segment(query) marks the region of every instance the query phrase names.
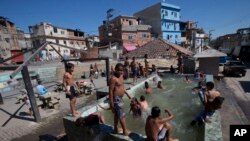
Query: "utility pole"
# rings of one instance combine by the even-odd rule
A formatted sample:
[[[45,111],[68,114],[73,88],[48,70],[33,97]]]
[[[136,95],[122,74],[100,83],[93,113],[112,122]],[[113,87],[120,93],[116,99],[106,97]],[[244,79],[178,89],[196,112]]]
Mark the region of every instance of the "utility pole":
[[[212,32],[216,30],[213,29],[211,30],[209,30],[209,45],[211,45]]]
[[[111,50],[111,41],[112,33],[110,23],[110,18],[113,17],[113,13],[114,9],[111,8],[107,10],[107,19],[106,26],[107,32],[107,36],[109,40],[109,47]]]
[[[195,51],[196,43],[196,38],[197,26],[198,22],[193,22],[192,26],[193,24],[193,26],[191,30],[192,30],[192,34],[191,32],[192,36],[191,34],[192,38],[192,49],[190,50]],[[195,28],[194,26],[195,24]]]

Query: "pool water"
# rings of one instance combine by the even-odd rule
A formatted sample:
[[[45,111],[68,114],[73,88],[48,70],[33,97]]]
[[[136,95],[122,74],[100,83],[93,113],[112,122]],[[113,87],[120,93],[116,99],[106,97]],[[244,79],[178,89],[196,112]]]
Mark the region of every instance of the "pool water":
[[[174,75],[168,75],[163,76],[162,84],[165,89],[157,89],[155,84],[153,82],[149,82],[153,89],[153,93],[150,95],[146,95],[144,92],[144,88],[139,88],[135,90],[135,96],[139,101],[140,95],[144,95],[150,106],[150,107],[157,106],[161,107],[161,117],[166,116],[166,113],[164,111],[166,108],[173,113],[174,117],[170,123],[174,126],[172,137],[177,138],[181,141],[200,141],[204,140],[204,126],[196,126],[192,127],[189,125],[192,120],[196,115],[198,113],[202,110],[202,106],[200,101],[198,95],[192,93],[191,89],[197,85],[197,81],[193,80],[192,79],[192,83],[186,83],[184,80],[184,76]],[[126,122],[127,128],[132,132],[141,133],[139,134],[145,135],[145,126],[146,116],[145,115],[141,117],[136,118],[132,116],[132,113],[129,114],[130,104],[128,98],[124,95],[125,104],[124,108],[126,112]],[[107,124],[113,125],[113,114],[109,111],[102,111],[105,118]]]

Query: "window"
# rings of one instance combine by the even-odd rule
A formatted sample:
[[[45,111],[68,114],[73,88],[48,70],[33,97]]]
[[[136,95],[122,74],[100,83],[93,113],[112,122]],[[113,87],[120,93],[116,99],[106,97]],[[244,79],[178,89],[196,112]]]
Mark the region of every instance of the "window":
[[[132,21],[129,21],[129,25],[132,25]]]
[[[168,41],[170,38],[168,34],[167,37]]]
[[[178,37],[178,35],[175,35],[176,40]]]
[[[174,24],[174,30],[176,30],[176,24]]]
[[[165,10],[165,15],[168,16],[168,12],[166,11]]]
[[[177,17],[177,13],[175,11],[174,16],[176,19]]]
[[[54,27],[53,28],[54,33],[57,33],[57,29],[58,28]]]
[[[129,40],[133,40],[133,35],[129,35],[128,38]]]
[[[70,44],[73,44],[73,41],[70,41]]]
[[[65,40],[63,41],[66,46],[66,41]]]
[[[61,31],[61,34],[64,34],[64,31]]]
[[[175,14],[173,13],[175,12],[171,12],[171,15]]]
[[[147,34],[146,33],[142,33],[142,38],[147,38]]]
[[[5,40],[8,44],[10,41],[10,39],[9,38],[5,38]]]
[[[162,13],[164,13],[164,10],[162,10]]]
[[[0,34],[0,41],[2,41],[2,38]]]
[[[59,40],[57,39],[56,38],[56,43],[59,44]]]

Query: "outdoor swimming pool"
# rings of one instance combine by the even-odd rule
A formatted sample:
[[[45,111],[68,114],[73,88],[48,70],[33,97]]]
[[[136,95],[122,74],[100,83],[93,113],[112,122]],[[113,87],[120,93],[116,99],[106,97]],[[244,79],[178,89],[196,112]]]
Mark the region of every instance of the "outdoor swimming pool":
[[[174,128],[173,137],[185,141],[200,141],[204,140],[204,126],[196,126],[192,127],[189,125],[191,121],[194,117],[202,108],[198,95],[192,94],[191,89],[197,85],[196,81],[192,80],[192,83],[186,83],[184,80],[184,76],[165,74],[163,78],[162,82],[164,89],[157,89],[155,84],[151,81],[149,82],[153,88],[153,95],[148,95],[144,94],[144,89],[143,91],[144,86],[135,89],[134,92],[135,97],[139,98],[143,94],[149,102],[150,107],[158,106],[162,109],[162,116],[167,115],[163,111],[166,108],[170,110],[174,114],[174,118],[171,122]],[[128,97],[124,97],[125,101],[125,105],[124,108],[126,112],[126,117],[127,127],[130,131],[138,133],[145,135],[145,124],[146,116],[141,117],[137,118],[133,117],[131,112],[129,115],[129,102],[127,98]],[[113,125],[113,114],[109,111],[100,111],[104,115],[107,124]]]

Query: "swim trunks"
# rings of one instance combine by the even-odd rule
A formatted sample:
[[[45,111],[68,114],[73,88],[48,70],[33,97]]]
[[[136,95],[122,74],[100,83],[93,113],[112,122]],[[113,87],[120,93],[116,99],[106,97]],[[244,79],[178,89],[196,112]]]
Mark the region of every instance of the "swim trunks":
[[[123,108],[124,102],[121,96],[114,96],[114,107],[115,115],[120,119],[124,117],[125,117],[125,113]]]

